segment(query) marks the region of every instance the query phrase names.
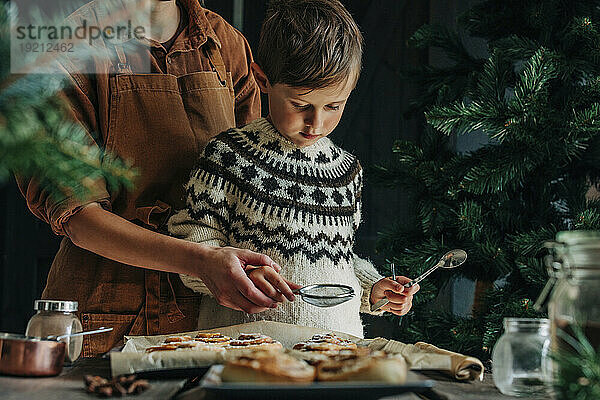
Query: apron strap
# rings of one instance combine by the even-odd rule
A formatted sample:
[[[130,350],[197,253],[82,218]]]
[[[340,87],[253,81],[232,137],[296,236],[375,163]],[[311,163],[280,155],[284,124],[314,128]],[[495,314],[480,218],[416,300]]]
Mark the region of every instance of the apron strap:
[[[227,86],[227,74],[226,70],[225,65],[220,52],[216,43],[212,40],[208,40],[207,45],[203,47],[203,50],[208,59],[212,69],[212,71],[216,73],[219,81],[222,86],[225,87]]]
[[[116,67],[117,74],[129,74],[129,75],[133,74],[130,64],[128,63],[122,46],[120,45],[114,45],[115,50],[119,61],[117,64],[117,69]]]
[[[161,272],[153,270],[144,270],[145,292],[145,304],[146,330],[148,335],[156,335],[160,333],[160,326],[159,322],[160,310],[160,290]]]
[[[178,305],[174,287],[171,280],[171,276],[176,277],[175,274],[168,273],[164,273],[166,276],[170,291],[170,296],[169,301],[167,305],[168,308],[167,313],[167,317],[170,323],[175,323],[186,317],[181,310]]]

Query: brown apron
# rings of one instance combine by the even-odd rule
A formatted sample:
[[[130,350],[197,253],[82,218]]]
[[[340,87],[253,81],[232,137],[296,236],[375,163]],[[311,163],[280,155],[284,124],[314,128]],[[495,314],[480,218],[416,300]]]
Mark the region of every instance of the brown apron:
[[[180,76],[165,74],[134,74],[121,47],[115,46],[119,61],[116,70],[117,74],[110,78],[110,122],[105,144],[105,149],[130,162],[139,172],[134,189],[128,192],[124,189],[111,192],[112,212],[154,231],[164,231],[166,221],[171,211],[183,207],[185,203],[183,187],[200,151],[214,135],[235,126],[233,85],[216,44],[209,38],[203,47],[212,69]],[[43,298],[77,299],[84,330],[110,325],[115,329],[109,334],[85,336],[83,356],[93,356],[107,351],[120,342],[125,334],[140,335],[178,332],[196,329],[199,296],[184,286],[177,275],[123,265],[104,258],[74,246],[69,239],[65,237],[53,264]]]

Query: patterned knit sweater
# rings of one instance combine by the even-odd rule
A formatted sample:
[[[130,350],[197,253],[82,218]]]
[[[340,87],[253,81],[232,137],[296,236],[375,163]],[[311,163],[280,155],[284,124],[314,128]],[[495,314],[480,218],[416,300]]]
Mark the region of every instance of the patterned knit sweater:
[[[369,312],[369,298],[372,285],[382,277],[368,261],[359,258],[353,253],[354,236],[361,219],[361,197],[362,171],[358,160],[332,143],[328,138],[322,138],[312,145],[300,148],[282,136],[268,120],[261,118],[240,129],[233,129],[220,134],[207,145],[187,185],[187,207],[170,218],[168,226],[172,235],[192,241],[218,246],[231,246],[248,249],[266,254],[282,267],[282,276],[303,286],[318,283],[338,283],[352,286],[357,296],[351,301],[329,308],[319,308],[303,302],[298,295],[295,301],[282,303],[275,309],[255,314],[249,314],[220,306],[200,279],[181,274],[184,284],[196,291],[204,294],[200,305],[199,328],[205,329],[260,320],[270,320],[345,332],[361,337],[363,333],[359,312]]]

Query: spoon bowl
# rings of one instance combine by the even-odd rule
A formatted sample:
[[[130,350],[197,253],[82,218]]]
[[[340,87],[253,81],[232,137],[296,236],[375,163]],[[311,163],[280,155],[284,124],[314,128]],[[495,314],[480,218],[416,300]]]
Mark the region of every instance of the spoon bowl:
[[[455,268],[463,264],[467,258],[467,253],[461,249],[454,249],[444,254],[438,262],[438,263],[415,279],[403,285],[404,287],[409,288],[420,282],[432,273],[438,268],[451,269]],[[389,302],[389,298],[384,298],[371,306],[371,311],[375,311],[378,310]],[[395,272],[394,274],[394,281],[395,279]]]
[[[440,261],[444,260],[444,264],[439,267],[449,269],[455,268],[461,265],[465,262],[467,258],[467,254],[464,250],[460,249],[457,249],[450,251],[445,254]]]
[[[467,254],[464,250],[460,249],[454,249],[444,254],[438,263],[415,279],[405,284],[404,283],[404,287],[410,288],[423,280],[432,273],[438,268],[451,269],[455,268],[461,265],[465,262],[467,258]]]

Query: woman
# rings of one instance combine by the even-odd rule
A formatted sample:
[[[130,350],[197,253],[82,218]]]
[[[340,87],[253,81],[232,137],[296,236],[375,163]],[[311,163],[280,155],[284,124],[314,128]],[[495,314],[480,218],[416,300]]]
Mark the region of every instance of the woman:
[[[56,234],[65,235],[52,265],[42,297],[48,299],[77,300],[84,330],[110,325],[115,329],[109,334],[86,336],[82,356],[91,356],[108,351],[122,340],[124,335],[153,335],[196,329],[199,297],[181,283],[178,273],[197,276],[203,280],[221,304],[234,309],[255,313],[277,305],[277,300],[270,298],[255,287],[244,272],[245,265],[272,265],[279,270],[269,257],[241,249],[209,247],[160,234],[171,210],[183,207],[183,185],[201,149],[211,137],[228,128],[244,125],[260,116],[259,90],[250,71],[251,53],[245,38],[219,16],[201,7],[197,0],[151,0],[151,33],[144,43],[106,43],[106,50],[115,55],[116,60],[94,59],[95,75],[83,75],[67,64],[72,84],[64,93],[76,120],[84,124],[95,144],[129,161],[140,172],[133,190],[108,190],[103,180],[94,181],[92,195],[85,203],[74,197],[56,202],[31,179],[19,178],[19,186],[34,214],[49,223]],[[85,5],[68,18],[75,23],[99,24],[100,0]],[[149,65],[151,74],[137,73]],[[139,51],[128,51],[132,44]]]

